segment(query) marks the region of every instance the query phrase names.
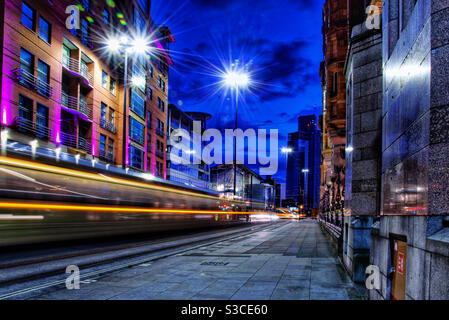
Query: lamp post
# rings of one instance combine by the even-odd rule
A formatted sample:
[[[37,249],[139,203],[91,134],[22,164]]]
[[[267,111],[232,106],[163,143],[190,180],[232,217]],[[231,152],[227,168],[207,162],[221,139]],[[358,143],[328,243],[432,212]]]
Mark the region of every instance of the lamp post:
[[[245,89],[249,85],[250,81],[249,75],[243,70],[232,70],[224,74],[223,79],[226,86],[235,92],[235,119],[234,142],[234,147],[233,170],[233,194],[235,199],[236,193],[236,173],[237,169],[236,165],[237,141],[236,133],[238,121],[238,111],[239,89]]]
[[[107,40],[107,49],[113,53],[116,52],[124,52],[124,84],[123,117],[123,126],[122,149],[122,167],[125,171],[127,164],[126,150],[127,148],[127,98],[128,76],[128,59],[129,53],[142,54],[147,52],[150,48],[146,40],[145,39],[137,38],[132,41],[128,38],[124,36],[119,38],[112,38]]]

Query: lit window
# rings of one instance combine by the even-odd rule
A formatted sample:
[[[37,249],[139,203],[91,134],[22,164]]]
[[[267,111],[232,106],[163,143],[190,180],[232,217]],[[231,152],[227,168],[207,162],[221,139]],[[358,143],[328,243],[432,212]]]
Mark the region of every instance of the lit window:
[[[46,20],[41,16],[39,16],[39,37],[43,40],[48,43],[50,43],[50,32],[51,28],[49,22]]]
[[[34,31],[35,25],[35,10],[29,6],[29,5],[24,2],[22,2],[22,8],[21,23],[28,28]]]
[[[129,137],[133,140],[143,145],[144,144],[144,140],[145,134],[144,136],[145,127],[144,125],[135,119],[131,117],[130,116],[129,127]]]
[[[107,77],[108,79],[108,75],[103,69],[102,74],[102,87],[106,89],[107,89],[107,83],[108,85]]]
[[[136,168],[140,170],[143,170],[143,160],[144,152],[138,148],[132,145],[130,145],[129,148],[129,156],[130,166]]]
[[[110,92],[114,95],[116,95],[116,80],[112,78],[110,78]]]
[[[130,106],[131,110],[135,112],[138,115],[143,118],[145,117],[145,102],[144,98],[142,98],[140,94],[139,94],[134,90],[131,89],[131,97]]]

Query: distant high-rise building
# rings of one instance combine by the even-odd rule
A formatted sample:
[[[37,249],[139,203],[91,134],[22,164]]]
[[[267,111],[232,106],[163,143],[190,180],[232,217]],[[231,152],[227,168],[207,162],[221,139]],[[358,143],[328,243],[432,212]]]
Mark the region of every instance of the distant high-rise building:
[[[293,151],[288,155],[287,166],[286,189],[286,198],[295,202],[299,205],[304,205],[304,209],[312,211],[319,208],[319,195],[320,177],[321,173],[320,168],[321,146],[319,129],[317,125],[317,120],[315,115],[303,116],[298,118],[298,131],[289,134],[288,141],[288,146]]]

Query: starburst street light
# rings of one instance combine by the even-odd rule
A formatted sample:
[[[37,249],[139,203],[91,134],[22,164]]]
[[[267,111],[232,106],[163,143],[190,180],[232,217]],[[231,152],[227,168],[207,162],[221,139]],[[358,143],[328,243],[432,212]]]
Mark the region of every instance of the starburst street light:
[[[123,125],[123,133],[122,164],[122,168],[126,170],[126,163],[127,161],[126,156],[127,142],[126,131],[127,119],[126,114],[127,102],[127,98],[128,64],[128,54],[145,54],[151,51],[151,48],[147,39],[140,37],[136,37],[131,39],[126,36],[122,36],[120,37],[112,37],[106,40],[105,42],[107,50],[113,53],[124,53],[124,92]],[[133,77],[131,80],[132,84],[138,87],[141,87],[145,85],[146,81],[145,77]]]
[[[285,147],[284,146],[281,150],[282,153],[286,153],[287,154],[292,152],[293,151],[292,148]]]
[[[224,86],[234,91],[235,97],[235,130],[237,130],[237,123],[238,107],[239,93],[240,89],[246,89],[251,83],[250,74],[244,69],[237,69],[236,67],[237,63],[221,75]],[[236,195],[236,167],[237,163],[236,162],[237,144],[236,135],[234,135],[234,154],[233,167],[234,175],[233,192],[234,198]]]

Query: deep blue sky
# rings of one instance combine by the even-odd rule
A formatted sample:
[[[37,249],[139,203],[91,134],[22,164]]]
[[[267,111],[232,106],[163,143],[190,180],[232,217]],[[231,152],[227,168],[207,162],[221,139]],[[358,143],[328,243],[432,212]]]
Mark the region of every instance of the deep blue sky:
[[[221,69],[235,58],[250,64],[249,68],[256,83],[239,104],[239,127],[243,129],[250,128],[278,129],[280,134],[279,147],[287,145],[287,133],[297,131],[297,116],[322,112],[322,98],[319,75],[319,64],[322,60],[321,11],[325,0],[152,0],[151,15],[157,24],[165,24],[170,28],[176,40],[171,46],[171,55],[175,63],[170,72],[169,85],[169,100],[185,111],[203,111],[213,115],[207,126],[221,129],[234,127],[234,108],[228,93],[211,84],[220,80],[213,69],[217,67]],[[280,168],[276,178],[285,181],[285,156],[280,154]]]

